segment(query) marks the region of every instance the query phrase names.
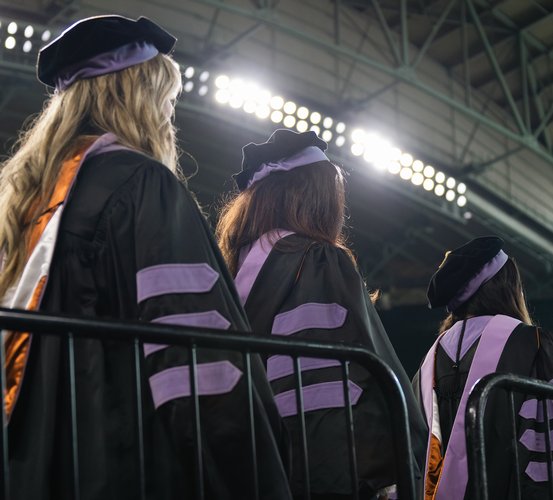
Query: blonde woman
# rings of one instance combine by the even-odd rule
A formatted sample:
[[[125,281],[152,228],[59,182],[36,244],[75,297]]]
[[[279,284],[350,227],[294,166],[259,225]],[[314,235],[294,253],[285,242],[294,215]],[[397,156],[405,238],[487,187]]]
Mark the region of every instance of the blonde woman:
[[[103,16],[79,21],[39,52],[38,79],[56,89],[40,114],[21,137],[15,153],[2,166],[0,181],[0,246],[3,258],[0,279],[0,297],[3,306],[95,318],[130,319],[204,327],[245,329],[247,325],[225,267],[197,205],[179,176],[172,107],[181,87],[179,68],[169,55],[177,39],[146,18],[134,20],[116,16]],[[57,337],[11,332],[4,335],[7,377],[5,408],[8,420],[11,499],[74,499],[69,411],[70,407],[66,340]],[[138,428],[136,411],[133,346],[112,340],[75,340],[79,481],[80,498],[109,499],[139,498]],[[144,442],[146,450],[146,486],[148,498],[162,499],[185,498],[193,491],[192,432],[187,350],[174,346],[144,344]],[[247,421],[247,395],[240,355],[215,351],[198,355],[198,383],[201,403],[206,498],[231,499],[252,497]],[[254,403],[261,498],[290,498],[285,473],[277,448],[281,442],[279,419],[259,360],[254,358]]]

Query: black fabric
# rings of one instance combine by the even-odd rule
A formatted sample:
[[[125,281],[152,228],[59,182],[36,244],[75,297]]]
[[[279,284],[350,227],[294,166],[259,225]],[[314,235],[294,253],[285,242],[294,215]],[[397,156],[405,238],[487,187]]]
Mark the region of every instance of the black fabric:
[[[73,24],[54,40],[40,50],[37,63],[37,75],[39,80],[46,85],[55,86],[56,77],[65,69],[100,54],[114,50],[129,43],[142,41],[152,43],[161,53],[166,54],[171,52],[176,42],[176,38],[152,21],[145,17],[140,17],[136,20],[115,15],[99,16],[83,19]]]
[[[344,325],[334,329],[305,329],[294,334],[292,338],[325,341],[341,341],[361,344],[374,352],[393,368],[403,386],[409,411],[414,455],[422,471],[427,431],[407,378],[398,360],[369,297],[362,280],[351,260],[344,251],[328,244],[317,243],[298,235],[291,235],[279,241],[268,257],[255,282],[245,305],[254,332],[270,336],[275,316],[307,303],[339,304],[348,310]],[[359,488],[368,497],[380,489],[396,483],[395,464],[404,457],[394,457],[389,416],[381,390],[369,373],[359,365],[353,364],[350,368],[350,379],[362,388],[363,392],[358,402],[353,408],[358,471],[361,480]],[[307,441],[309,452],[311,491],[315,494],[351,494],[345,416],[343,409],[322,409],[306,413]],[[291,416],[284,419],[291,436],[293,452],[292,492],[301,496],[303,481],[299,442],[300,431],[297,417]],[[324,382],[341,380],[340,368],[325,368],[301,372],[304,386]],[[294,388],[294,376],[289,376],[272,382],[275,395]]]
[[[277,129],[269,138],[265,143],[258,144],[250,143],[244,146],[242,150],[243,154],[242,167],[241,172],[232,175],[239,189],[244,190],[247,186],[248,182],[263,163],[275,162],[291,156],[308,147],[313,146],[317,147],[323,151],[327,150],[327,143],[318,137],[314,131],[309,131],[300,133],[287,129]]]
[[[439,268],[431,278],[427,292],[428,303],[430,308],[445,307],[478,273],[481,269],[499,253],[503,246],[503,240],[494,236],[487,236],[474,239],[462,246],[447,253]]]
[[[63,218],[42,311],[89,317],[149,321],[158,316],[215,309],[231,322],[231,328],[242,330],[249,328],[226,268],[205,221],[190,194],[164,166],[140,154],[126,151],[102,154],[85,161]],[[137,432],[133,346],[113,339],[109,341],[75,340],[79,461],[82,500],[139,499]],[[30,355],[19,399],[9,426],[11,499],[72,500],[70,459],[67,345],[57,337],[33,335]],[[174,346],[142,360],[142,398],[144,409],[147,499],[173,500],[193,497],[192,426],[190,398],[173,399],[154,410],[148,377],[169,367],[188,363],[187,349]],[[251,489],[250,456],[246,384],[243,376],[231,392],[222,396],[201,396],[200,401],[207,499],[227,500],[254,498]],[[285,436],[259,356],[252,355],[257,464],[260,475],[261,499],[291,499],[281,455],[287,456]],[[219,273],[219,279],[209,293],[159,295],[137,305],[136,272],[147,267],[161,264],[206,262]],[[242,356],[225,351],[198,351],[198,362],[229,360],[244,373]]]

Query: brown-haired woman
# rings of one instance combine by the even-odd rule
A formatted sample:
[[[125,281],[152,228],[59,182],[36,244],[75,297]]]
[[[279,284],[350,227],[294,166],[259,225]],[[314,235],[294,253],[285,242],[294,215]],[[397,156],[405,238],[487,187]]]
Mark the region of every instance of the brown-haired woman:
[[[254,332],[264,335],[292,336],[298,339],[360,343],[375,352],[395,370],[405,390],[410,412],[415,455],[422,459],[424,426],[407,379],[386,335],[343,237],[345,201],[343,174],[325,155],[326,144],[314,132],[298,133],[287,130],[277,130],[266,143],[244,146],[243,171],[235,176],[240,193],[225,206],[217,228],[218,241],[232,274]],[[314,498],[351,498],[351,487],[340,367],[338,362],[320,359],[302,359],[303,400],[306,417],[311,492]],[[373,494],[395,483],[395,467],[388,418],[381,392],[365,370],[356,365],[351,365],[350,394],[353,405],[360,492]],[[300,498],[304,490],[294,392],[294,379],[291,358],[284,356],[271,356],[266,360],[267,374],[274,390],[278,408],[291,434],[293,446],[292,492]]]
[[[98,318],[121,319],[218,328],[247,329],[247,323],[226,268],[206,223],[185,184],[179,181],[173,112],[181,81],[179,67],[169,55],[177,39],[145,17],[134,20],[116,16],[102,16],[78,21],[39,53],[38,70],[40,81],[57,89],[22,138],[14,155],[3,164],[0,182],[0,248],[3,254],[0,294],[3,306]],[[135,346],[128,342],[76,339],[74,343],[79,485],[73,484],[67,342],[57,337],[11,332],[5,338],[7,380],[6,409],[9,420],[10,499],[74,499],[79,493],[82,499],[141,499],[139,444],[143,439],[146,461],[143,465],[147,498],[168,500],[194,497],[193,440],[187,348],[145,343],[142,366],[143,413],[137,415],[136,398]],[[200,399],[206,499],[252,498],[249,440],[247,390],[241,354],[199,350],[197,376]],[[260,497],[275,500],[291,498],[286,475],[279,453],[281,425],[260,358],[252,357]]]
[[[494,235],[475,239],[448,253],[429,283],[428,298],[430,307],[447,307],[448,313],[440,328],[440,336],[428,353],[414,380],[414,385],[429,427],[425,480],[425,499],[460,500],[474,497],[468,480],[464,422],[468,393],[478,379],[487,374],[496,372],[511,373],[549,380],[553,379],[553,338],[550,333],[533,326],[525,301],[520,275],[514,260],[502,250],[503,241]],[[515,498],[514,473],[521,477],[522,499],[546,498],[547,494],[544,487],[548,472],[539,445],[540,437],[543,443],[543,432],[536,433],[539,419],[536,400],[525,401],[521,395],[515,395],[515,406],[520,413],[518,421],[520,470],[514,472],[508,403],[504,394],[498,394],[490,401],[486,421],[489,498]]]

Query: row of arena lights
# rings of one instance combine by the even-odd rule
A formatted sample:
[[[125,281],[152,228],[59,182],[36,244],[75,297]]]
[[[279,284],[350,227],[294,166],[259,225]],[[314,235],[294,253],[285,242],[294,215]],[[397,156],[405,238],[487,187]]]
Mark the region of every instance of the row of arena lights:
[[[274,123],[301,132],[313,130],[324,140],[341,148],[348,142],[352,156],[361,157],[378,171],[398,176],[403,180],[445,199],[449,202],[456,202],[459,207],[463,207],[467,204],[466,185],[440,171],[394,146],[388,141],[377,134],[358,128],[352,130],[348,137],[346,124],[297,104],[278,95],[274,95],[254,83],[222,74],[214,77],[214,98],[218,103],[257,117],[264,120],[269,119]],[[199,96],[206,96],[210,91],[211,74],[205,70],[198,72],[191,66],[184,70],[185,82],[183,88],[187,94],[196,90]]]
[[[29,25],[23,27],[18,25],[15,21],[7,22],[2,22],[0,19],[0,30],[5,30],[7,34],[4,40],[4,48],[8,50],[16,49],[19,39],[19,44],[23,52],[28,53],[33,49],[33,43],[32,39],[35,38],[37,42],[37,48],[39,44],[38,39],[43,44],[49,41],[51,37],[51,33],[50,30],[46,29],[38,33],[33,26]]]

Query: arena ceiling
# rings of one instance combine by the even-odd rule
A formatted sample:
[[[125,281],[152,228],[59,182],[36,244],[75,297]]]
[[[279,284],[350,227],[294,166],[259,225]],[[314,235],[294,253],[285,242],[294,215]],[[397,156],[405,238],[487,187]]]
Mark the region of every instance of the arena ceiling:
[[[46,90],[34,81],[35,54],[47,30],[51,37],[73,21],[86,16],[113,13],[134,17],[145,15],[162,24],[179,38],[175,56],[183,70],[185,87],[176,112],[181,146],[197,158],[201,171],[190,183],[212,214],[221,194],[232,187],[227,178],[240,167],[240,147],[250,141],[263,141],[276,126],[316,127],[328,137],[330,155],[349,171],[350,237],[369,285],[385,291],[383,306],[424,302],[424,286],[446,250],[478,235],[497,233],[504,237],[522,267],[531,298],[553,298],[553,0],[255,0],[85,0],[0,0],[0,140],[6,153],[25,119],[40,109]]]

